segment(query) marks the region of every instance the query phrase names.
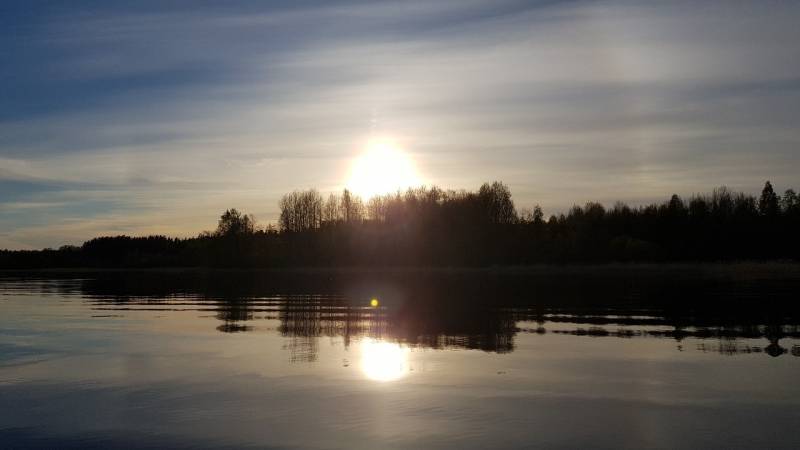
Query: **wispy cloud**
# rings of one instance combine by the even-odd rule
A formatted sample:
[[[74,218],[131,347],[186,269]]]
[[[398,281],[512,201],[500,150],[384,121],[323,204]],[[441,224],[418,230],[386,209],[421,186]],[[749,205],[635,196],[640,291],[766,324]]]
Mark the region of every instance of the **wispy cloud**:
[[[396,138],[413,155],[426,181],[446,186],[473,187],[484,180],[503,179],[512,185],[517,201],[527,206],[537,201],[552,212],[586,200],[643,202],[676,192],[688,194],[723,183],[753,191],[767,177],[784,186],[796,181],[800,107],[800,58],[798,53],[800,5],[784,2],[641,3],[637,2],[453,2],[329,3],[284,7],[251,4],[167,9],[144,3],[135,8],[107,3],[92,9],[53,9],[14,23],[0,50],[13,63],[1,71],[3,103],[0,107],[0,179],[33,182],[5,194],[0,232],[13,247],[71,244],[105,232],[194,234],[225,207],[234,206],[254,212],[265,221],[275,219],[278,195],[286,190],[314,186],[325,190],[341,188],[350,159],[371,134],[386,133]],[[43,184],[60,188],[42,191]]]

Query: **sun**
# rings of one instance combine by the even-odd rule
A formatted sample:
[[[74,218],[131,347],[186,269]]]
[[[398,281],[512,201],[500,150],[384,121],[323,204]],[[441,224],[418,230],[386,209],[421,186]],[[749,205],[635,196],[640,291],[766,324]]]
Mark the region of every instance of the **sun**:
[[[369,141],[364,152],[354,160],[350,172],[347,188],[365,200],[375,196],[394,192],[422,184],[418,173],[410,157],[397,146],[393,141],[386,139],[374,139]]]

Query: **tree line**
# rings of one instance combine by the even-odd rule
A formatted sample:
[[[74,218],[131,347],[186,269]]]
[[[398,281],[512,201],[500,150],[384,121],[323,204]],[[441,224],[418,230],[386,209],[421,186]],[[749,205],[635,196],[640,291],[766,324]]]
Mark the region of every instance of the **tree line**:
[[[366,202],[347,190],[324,197],[315,189],[291,192],[280,198],[278,226],[259,227],[254,217],[231,208],[222,214],[216,230],[203,232],[192,238],[114,236],[93,238],[82,245],[35,251],[0,251],[0,268],[87,267],[293,267],[340,266],[500,266],[545,263],[566,263],[702,261],[800,259],[800,198],[792,188],[779,195],[768,180],[759,197],[722,187],[684,199],[675,194],[663,202],[635,207],[619,202],[610,207],[594,202],[573,206],[568,212],[546,218],[540,206],[518,211],[508,186],[500,182],[486,183],[476,191],[454,190],[422,187],[371,198]]]

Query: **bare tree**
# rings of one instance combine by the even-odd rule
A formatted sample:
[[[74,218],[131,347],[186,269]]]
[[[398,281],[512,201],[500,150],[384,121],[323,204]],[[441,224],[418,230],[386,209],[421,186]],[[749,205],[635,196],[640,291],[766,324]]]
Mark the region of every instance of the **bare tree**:
[[[279,206],[281,211],[279,221],[281,229],[285,231],[296,232],[315,229],[320,227],[323,217],[323,201],[321,195],[314,189],[306,191],[297,191],[284,195],[280,201]]]
[[[367,218],[376,222],[385,222],[387,217],[387,209],[391,200],[390,196],[374,196],[367,202]]]
[[[341,201],[338,195],[331,193],[328,198],[323,208],[323,221],[329,223],[334,223],[342,220]]]
[[[363,218],[364,207],[361,198],[350,193],[349,189],[344,189],[341,203],[342,213],[344,221],[348,223],[360,222]]]

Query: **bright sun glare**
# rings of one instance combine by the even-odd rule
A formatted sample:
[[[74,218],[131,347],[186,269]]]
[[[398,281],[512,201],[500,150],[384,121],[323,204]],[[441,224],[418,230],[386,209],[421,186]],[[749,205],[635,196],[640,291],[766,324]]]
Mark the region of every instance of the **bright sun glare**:
[[[396,343],[384,342],[372,339],[366,339],[361,342],[362,369],[367,378],[378,381],[389,381],[396,380],[404,376],[408,370],[408,348],[403,347]]]
[[[373,139],[368,144],[364,153],[355,160],[351,168],[349,179],[346,187],[365,200],[377,195],[395,192],[410,187],[414,187],[421,184],[420,178],[410,157],[391,141],[386,139]]]

